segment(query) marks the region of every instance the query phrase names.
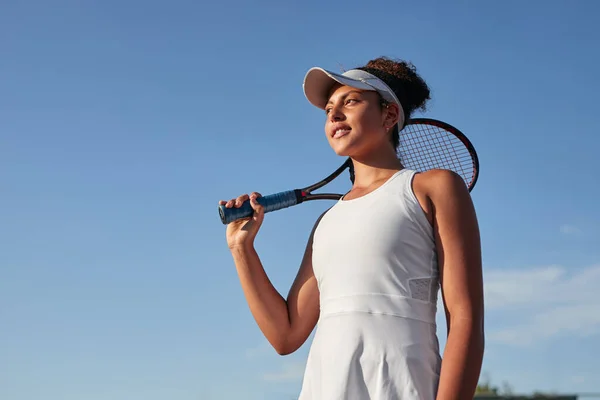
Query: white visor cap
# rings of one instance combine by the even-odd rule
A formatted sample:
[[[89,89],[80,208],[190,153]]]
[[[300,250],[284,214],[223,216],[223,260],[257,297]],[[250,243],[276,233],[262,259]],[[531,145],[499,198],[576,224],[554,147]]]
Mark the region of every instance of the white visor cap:
[[[337,83],[363,90],[377,91],[382,97],[386,101],[394,103],[400,107],[398,126],[400,131],[404,124],[404,111],[402,105],[395,94],[387,84],[377,77],[365,71],[357,69],[349,70],[340,75],[315,66],[309,70],[306,75],[304,80],[303,87],[305,95],[309,102],[318,108],[325,109],[331,88]]]

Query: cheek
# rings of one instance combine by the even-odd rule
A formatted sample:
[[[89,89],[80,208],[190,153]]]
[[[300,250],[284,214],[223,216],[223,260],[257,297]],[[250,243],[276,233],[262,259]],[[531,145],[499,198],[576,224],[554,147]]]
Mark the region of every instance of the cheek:
[[[331,139],[328,133],[329,128],[330,124],[331,123],[327,122],[324,125],[323,129],[323,133],[326,137],[329,142]]]
[[[361,129],[365,134],[375,134],[381,130],[382,126],[382,122],[380,116],[380,115],[372,111],[371,112],[367,112],[360,114],[362,115],[357,115],[356,123]]]

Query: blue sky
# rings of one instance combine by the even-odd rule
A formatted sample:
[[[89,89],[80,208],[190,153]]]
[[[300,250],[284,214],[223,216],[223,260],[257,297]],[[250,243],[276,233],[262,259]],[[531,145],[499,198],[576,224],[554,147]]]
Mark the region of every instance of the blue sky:
[[[509,382],[515,391],[550,390],[565,392],[600,391],[592,377],[600,375],[600,301],[596,295],[600,279],[600,223],[597,149],[600,144],[597,104],[600,31],[595,21],[600,5],[594,1],[414,2],[269,2],[115,1],[4,1],[0,20],[0,397],[7,400],[256,399],[291,399],[297,394],[310,341],[292,356],[280,357],[266,345],[246,306],[217,213],[217,200],[257,189],[264,194],[313,183],[341,163],[328,146],[323,133],[323,114],[304,99],[301,83],[307,69],[316,65],[337,70],[360,65],[380,55],[411,60],[432,88],[433,98],[425,115],[457,125],[471,138],[481,157],[481,176],[473,195],[481,225],[486,286],[487,346],[484,369],[494,383]],[[267,215],[256,245],[271,279],[281,292],[288,293],[314,220],[331,203],[317,202]],[[438,332],[443,345],[445,326],[440,315]]]

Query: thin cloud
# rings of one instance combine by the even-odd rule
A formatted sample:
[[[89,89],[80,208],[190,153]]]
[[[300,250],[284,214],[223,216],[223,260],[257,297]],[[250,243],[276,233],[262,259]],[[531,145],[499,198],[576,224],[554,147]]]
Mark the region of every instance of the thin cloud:
[[[560,227],[560,232],[566,235],[572,235],[579,234],[582,232],[581,231],[578,227],[571,225],[565,224]]]
[[[576,269],[569,269],[563,266],[554,265],[545,267],[504,270],[499,269],[490,271],[485,274],[486,309],[504,309],[515,306],[529,308],[529,307],[585,304],[589,302],[597,302],[595,294],[597,286],[600,282],[600,265],[594,265],[588,268]]]
[[[600,298],[594,294],[600,285],[600,264],[586,268],[571,270],[562,266],[551,266],[533,269],[511,270],[492,270],[486,274],[486,308],[489,312],[489,319],[493,320],[495,316],[502,316],[503,328],[490,331],[487,336],[491,341],[517,346],[530,345],[544,339],[550,339],[565,336],[584,337],[600,333]]]
[[[571,382],[577,384],[584,383],[586,380],[585,376],[572,376],[570,379]]]
[[[298,381],[302,379],[304,374],[305,366],[305,362],[298,361],[296,362],[290,362],[283,364],[281,370],[276,372],[267,373],[263,375],[263,380],[271,382],[283,382]]]
[[[265,340],[260,344],[254,347],[249,348],[245,350],[245,354],[246,358],[251,359],[264,356],[267,355],[271,355],[274,351],[268,342]]]

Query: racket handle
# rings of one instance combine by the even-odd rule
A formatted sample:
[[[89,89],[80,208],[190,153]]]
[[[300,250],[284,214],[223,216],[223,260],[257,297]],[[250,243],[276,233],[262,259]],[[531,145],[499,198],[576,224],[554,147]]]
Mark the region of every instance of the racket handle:
[[[301,190],[290,190],[258,198],[257,202],[264,207],[264,212],[266,213],[297,205],[301,200]],[[219,212],[222,223],[227,224],[239,219],[251,217],[254,212],[248,199],[238,208],[227,208],[223,205],[219,205]]]

